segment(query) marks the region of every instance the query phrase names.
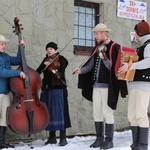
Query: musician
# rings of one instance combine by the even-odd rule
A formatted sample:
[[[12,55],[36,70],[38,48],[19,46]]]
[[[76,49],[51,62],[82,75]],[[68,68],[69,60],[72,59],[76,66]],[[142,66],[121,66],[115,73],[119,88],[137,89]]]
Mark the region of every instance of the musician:
[[[8,94],[9,94],[8,81],[9,78],[14,77],[21,76],[19,77],[25,79],[25,75],[22,71],[18,70],[13,70],[11,69],[11,65],[17,65],[21,64],[21,57],[20,48],[18,48],[18,53],[16,57],[11,56],[5,52],[6,46],[6,42],[10,41],[7,39],[2,35],[0,35],[0,149],[7,148],[14,148],[14,146],[9,144],[5,143],[5,137],[7,125],[6,118],[6,111],[8,106],[10,106],[10,98]],[[22,40],[18,43],[24,45],[24,41]]]
[[[138,53],[139,58],[138,62],[134,62],[129,69],[128,64],[129,63],[124,63],[124,65],[119,69],[119,73],[125,73],[128,69],[133,70],[131,69],[136,69],[135,76],[133,82],[129,82],[129,87],[130,93],[129,91],[128,114],[128,118],[131,125],[132,137],[133,142],[131,146],[132,150],[147,150],[148,148],[148,137],[149,125],[149,121],[147,113],[149,104],[150,94],[150,28],[149,23],[143,20],[137,24],[136,24],[134,29],[141,45],[137,50],[137,55]]]
[[[78,87],[82,89],[82,94],[85,98],[89,100],[93,100],[93,115],[95,124],[96,134],[96,138],[95,142],[91,145],[89,146],[94,148],[99,147],[103,149],[109,149],[113,147],[114,120],[113,111],[114,110],[116,109],[118,100],[119,90],[121,90],[121,96],[124,97],[126,96],[127,92],[126,82],[117,80],[117,78],[115,74],[115,65],[120,45],[109,39],[108,32],[111,30],[104,24],[102,23],[98,23],[93,30],[95,38],[98,44],[94,49],[89,60],[87,62],[83,67],[74,69],[73,72],[80,74],[79,77],[79,82]],[[106,47],[106,51],[103,50],[103,46]],[[103,133],[105,133],[105,137],[104,137]],[[104,131],[105,128],[105,132]]]
[[[48,141],[44,144],[55,144],[57,143],[56,136],[56,130],[60,130],[60,139],[59,146],[64,146],[67,144],[66,135],[66,128],[71,127],[71,125],[69,113],[68,102],[67,97],[68,97],[66,81],[65,76],[65,70],[68,65],[68,62],[66,58],[58,53],[57,52],[57,44],[53,42],[51,42],[46,45],[46,56],[43,60],[42,62],[36,70],[40,75],[43,71],[44,76],[42,80],[42,86],[41,101],[46,103],[47,106],[49,111],[50,117],[49,123],[48,124],[45,130],[49,130],[49,136]]]

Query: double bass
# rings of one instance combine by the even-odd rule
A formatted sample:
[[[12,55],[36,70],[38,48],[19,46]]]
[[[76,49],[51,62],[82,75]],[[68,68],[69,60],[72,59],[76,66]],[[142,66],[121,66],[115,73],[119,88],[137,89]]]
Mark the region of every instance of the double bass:
[[[20,78],[21,77],[15,77],[10,79],[10,89],[13,94],[13,102],[11,106],[7,108],[7,123],[9,128],[14,132],[20,134],[30,134],[39,132],[43,130],[47,125],[49,121],[49,115],[48,110],[45,104],[39,100],[38,93],[38,91],[41,86],[41,79],[39,75],[36,71],[31,68],[27,66],[24,50],[26,48],[22,45],[19,45],[21,51],[21,55],[22,63],[18,68],[18,70],[20,70],[24,72],[26,76],[25,80]],[[21,31],[19,23],[19,19],[15,16],[14,22],[15,28],[15,32],[18,36],[18,40],[22,40]]]

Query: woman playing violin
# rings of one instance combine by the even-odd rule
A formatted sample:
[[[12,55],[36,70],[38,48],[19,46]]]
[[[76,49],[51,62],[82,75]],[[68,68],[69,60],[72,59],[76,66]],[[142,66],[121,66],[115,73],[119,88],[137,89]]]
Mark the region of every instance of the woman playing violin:
[[[66,81],[65,76],[65,70],[68,65],[68,62],[66,58],[58,53],[57,52],[57,44],[53,42],[51,42],[46,45],[46,57],[45,57],[40,65],[36,70],[40,75],[43,72],[42,86],[41,101],[45,102],[48,108],[50,116],[50,120],[45,130],[49,130],[49,136],[48,141],[44,144],[55,144],[57,143],[56,136],[56,130],[60,130],[60,139],[59,146],[64,146],[67,144],[66,135],[66,128],[71,127],[69,112],[68,106],[68,102],[67,97],[68,97]]]

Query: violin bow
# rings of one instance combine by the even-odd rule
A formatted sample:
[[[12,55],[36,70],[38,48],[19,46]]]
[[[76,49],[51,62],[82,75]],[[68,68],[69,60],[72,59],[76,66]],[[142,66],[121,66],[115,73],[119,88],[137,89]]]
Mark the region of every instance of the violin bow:
[[[95,53],[99,50],[99,52],[103,52],[103,51],[105,48],[104,44],[100,45],[102,46],[98,45],[95,49],[94,52],[89,56],[87,60],[82,63],[78,68],[80,69],[81,68],[92,58]],[[71,73],[74,75],[75,73],[76,72]]]
[[[71,42],[74,38],[72,38],[64,48],[60,51],[58,51],[58,55],[54,58],[52,60],[48,66],[47,67],[51,65],[58,57],[65,49]],[[53,55],[53,54],[52,53],[52,55]]]
[[[65,51],[65,49],[71,42],[74,38],[72,38],[66,46],[60,51],[56,50],[56,51],[58,51],[53,54],[49,56],[49,57],[57,53],[59,54],[51,60],[49,65],[45,67],[42,71],[42,72],[52,64],[58,57],[63,51],[64,49]]]

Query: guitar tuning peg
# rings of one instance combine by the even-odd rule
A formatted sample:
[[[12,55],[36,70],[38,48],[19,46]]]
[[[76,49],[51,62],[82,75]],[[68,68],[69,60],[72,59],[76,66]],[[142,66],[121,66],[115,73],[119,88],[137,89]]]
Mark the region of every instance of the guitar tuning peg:
[[[15,28],[13,25],[12,28]]]
[[[21,28],[22,31],[24,28]]]
[[[22,26],[22,24],[19,24],[19,26]]]
[[[13,33],[17,32],[15,31],[14,29]]]

